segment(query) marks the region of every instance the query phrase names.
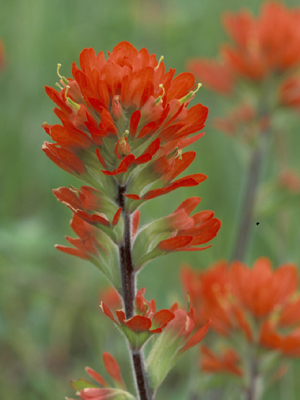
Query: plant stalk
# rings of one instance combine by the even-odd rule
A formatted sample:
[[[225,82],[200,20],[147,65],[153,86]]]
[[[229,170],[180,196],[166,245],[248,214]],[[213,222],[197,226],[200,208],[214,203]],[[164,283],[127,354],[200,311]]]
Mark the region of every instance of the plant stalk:
[[[253,358],[251,361],[250,370],[250,379],[249,386],[246,391],[246,400],[258,400],[257,381],[259,376],[258,371],[258,367],[257,362],[258,361]]]
[[[246,252],[250,234],[251,228],[254,222],[253,219],[253,211],[257,189],[259,179],[259,175],[263,158],[263,150],[261,146],[253,151],[252,157],[250,163],[248,179],[245,194],[241,215],[242,215],[238,230],[234,249],[233,254],[231,259],[243,261]]]
[[[122,213],[124,220],[124,230],[123,243],[119,247],[119,253],[121,276],[122,294],[125,316],[127,320],[134,316],[134,302],[136,294],[136,277],[132,260],[131,247],[131,224],[130,215],[125,212],[125,203],[124,194],[127,186],[118,186],[118,198],[117,200],[120,207],[122,207]],[[140,400],[151,400],[152,398],[146,374],[142,351],[130,349],[132,359],[134,368],[135,378]]]

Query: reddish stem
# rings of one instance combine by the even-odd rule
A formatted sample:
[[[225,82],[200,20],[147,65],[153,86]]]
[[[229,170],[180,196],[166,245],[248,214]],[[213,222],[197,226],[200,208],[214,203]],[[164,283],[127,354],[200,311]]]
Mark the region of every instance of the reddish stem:
[[[117,201],[119,206],[122,207],[122,212],[124,220],[124,231],[123,242],[119,247],[119,252],[121,275],[122,291],[122,295],[126,319],[132,318],[134,315],[134,303],[136,291],[135,273],[132,260],[131,247],[131,224],[130,215],[125,212],[125,202],[124,195],[126,188],[125,186],[119,186],[118,197]],[[134,366],[135,378],[138,390],[140,400],[151,400],[152,398],[145,369],[143,356],[142,352],[130,349],[133,363]]]

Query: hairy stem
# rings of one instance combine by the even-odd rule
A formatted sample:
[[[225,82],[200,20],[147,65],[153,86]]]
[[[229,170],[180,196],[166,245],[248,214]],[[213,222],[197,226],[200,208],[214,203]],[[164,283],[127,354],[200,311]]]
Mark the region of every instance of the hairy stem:
[[[263,151],[261,147],[254,150],[250,164],[249,171],[248,180],[244,197],[244,201],[242,207],[242,217],[239,226],[233,253],[232,260],[243,260],[247,249],[248,240],[250,235],[251,228],[253,224],[253,211],[256,193],[258,184],[259,176],[260,171],[263,158]]]
[[[251,361],[250,368],[250,378],[249,385],[246,391],[246,400],[257,400],[258,398],[257,385],[258,376],[259,378],[258,369],[257,360],[253,358]]]
[[[134,316],[134,305],[136,285],[135,279],[135,273],[132,261],[131,246],[131,226],[130,215],[125,212],[125,202],[124,195],[126,188],[125,186],[119,186],[118,191],[118,196],[117,200],[120,207],[122,207],[122,212],[124,220],[124,233],[122,245],[119,245],[119,253],[121,274],[122,294],[125,315],[127,320],[128,319]],[[140,400],[151,400],[152,398],[149,387],[145,369],[143,356],[142,352],[130,349],[134,368],[135,378]]]

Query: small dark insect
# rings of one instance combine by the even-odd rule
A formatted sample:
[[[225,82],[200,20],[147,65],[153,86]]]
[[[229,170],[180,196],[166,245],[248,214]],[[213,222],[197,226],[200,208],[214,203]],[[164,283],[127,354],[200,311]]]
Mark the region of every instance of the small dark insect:
[[[256,222],[256,225],[259,225],[260,223],[261,222]]]

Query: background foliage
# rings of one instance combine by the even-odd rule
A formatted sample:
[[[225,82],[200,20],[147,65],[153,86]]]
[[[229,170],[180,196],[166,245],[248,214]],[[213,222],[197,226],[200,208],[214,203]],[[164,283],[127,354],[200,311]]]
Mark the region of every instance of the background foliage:
[[[79,53],[85,47],[94,47],[96,51],[109,51],[121,40],[130,41],[136,48],[147,47],[151,54],[164,55],[166,67],[176,68],[178,73],[184,71],[186,58],[201,56],[215,56],[220,42],[226,39],[220,21],[220,15],[225,10],[237,10],[242,6],[250,7],[256,14],[261,1],[219,0],[86,0],[1,0],[0,33],[6,48],[7,65],[0,77],[0,119],[1,123],[0,158],[1,205],[0,210],[0,351],[1,355],[0,396],[12,400],[48,400],[74,396],[67,380],[84,375],[84,366],[88,365],[102,372],[102,350],[111,351],[126,372],[129,360],[122,338],[98,309],[98,292],[108,284],[92,265],[54,250],[54,243],[64,243],[64,234],[72,234],[68,224],[72,213],[56,201],[50,190],[59,186],[80,185],[76,180],[55,166],[41,151],[42,142],[49,139],[40,126],[43,122],[53,123],[57,120],[52,112],[53,104],[44,93],[44,84],[53,86],[57,80],[56,65],[62,63],[61,74],[70,77],[72,60],[78,62]],[[156,298],[159,307],[168,307],[175,301],[182,299],[178,275],[180,263],[189,262],[193,267],[204,268],[218,259],[228,257],[231,251],[237,219],[236,214],[245,177],[247,154],[242,146],[211,127],[212,116],[223,116],[229,108],[225,101],[201,87],[194,101],[201,102],[211,108],[206,130],[207,134],[194,145],[198,157],[189,171],[208,174],[208,180],[195,188],[181,189],[176,196],[169,195],[153,200],[142,208],[142,219],[145,223],[157,216],[166,214],[173,210],[188,196],[202,196],[201,209],[212,209],[224,223],[211,249],[198,253],[176,253],[152,263],[139,275],[139,287],[147,286],[147,298]],[[293,261],[300,265],[299,244],[299,208],[289,206],[292,222],[288,229],[289,239],[284,254],[278,252],[282,241],[282,227],[276,214],[268,211],[260,214],[248,259],[249,263],[262,254],[270,257],[274,262]],[[194,350],[182,360],[158,392],[157,399],[184,399],[187,387],[194,383],[188,378],[190,371],[194,380],[200,379]],[[298,116],[283,115],[282,135],[286,144],[288,166],[300,170],[299,153],[300,141]],[[267,394],[266,399],[284,399],[295,400],[300,392],[300,382],[295,378],[299,370],[299,364],[285,376],[282,381]],[[262,180],[270,183],[278,174],[278,149],[272,141]],[[297,0],[284,1],[289,6],[299,5]],[[126,377],[130,386],[131,376]]]

